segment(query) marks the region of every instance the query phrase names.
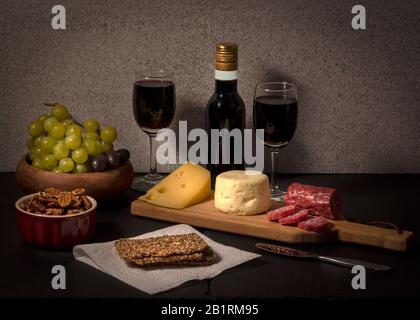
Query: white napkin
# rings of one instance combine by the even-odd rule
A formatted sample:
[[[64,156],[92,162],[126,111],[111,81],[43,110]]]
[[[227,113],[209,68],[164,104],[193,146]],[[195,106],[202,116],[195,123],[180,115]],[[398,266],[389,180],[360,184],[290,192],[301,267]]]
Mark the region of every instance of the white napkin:
[[[157,267],[148,269],[130,266],[122,259],[118,255],[114,246],[114,241],[99,243],[81,245],[73,247],[73,254],[76,259],[112,276],[132,286],[149,294],[153,294],[176,287],[187,281],[197,279],[201,280],[215,277],[223,271],[258,257],[259,255],[220,244],[207,237],[188,225],[180,224],[132,238],[144,238],[168,235],[182,234],[194,232],[201,236],[214,252],[217,256],[217,262],[208,266],[184,267]]]

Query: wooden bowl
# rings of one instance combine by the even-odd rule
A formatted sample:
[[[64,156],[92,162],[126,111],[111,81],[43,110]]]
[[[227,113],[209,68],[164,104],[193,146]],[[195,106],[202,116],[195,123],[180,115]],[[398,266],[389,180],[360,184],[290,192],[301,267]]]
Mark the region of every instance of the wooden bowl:
[[[69,191],[79,187],[83,187],[87,190],[87,194],[99,200],[104,199],[111,198],[120,194],[129,188],[133,179],[133,168],[130,161],[118,168],[101,172],[77,173],[56,173],[35,168],[30,165],[26,154],[18,164],[16,171],[16,179],[19,186],[24,192],[30,194],[43,190],[48,187],[53,187]]]

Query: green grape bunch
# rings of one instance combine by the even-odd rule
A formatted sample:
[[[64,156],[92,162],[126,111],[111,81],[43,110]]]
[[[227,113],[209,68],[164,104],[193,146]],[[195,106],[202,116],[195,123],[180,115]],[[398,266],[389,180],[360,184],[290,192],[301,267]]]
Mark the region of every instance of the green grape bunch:
[[[111,126],[105,126],[101,127],[100,123],[94,118],[90,118],[86,120],[81,124],[74,120],[70,114],[68,108],[64,105],[60,103],[45,103],[45,105],[51,107],[50,113],[41,115],[36,119],[30,122],[27,127],[29,137],[26,144],[28,149],[28,157],[32,166],[37,169],[46,170],[56,173],[85,173],[93,171],[95,172],[114,169],[128,161],[130,154],[127,149],[114,150],[114,144],[118,136],[117,130]]]

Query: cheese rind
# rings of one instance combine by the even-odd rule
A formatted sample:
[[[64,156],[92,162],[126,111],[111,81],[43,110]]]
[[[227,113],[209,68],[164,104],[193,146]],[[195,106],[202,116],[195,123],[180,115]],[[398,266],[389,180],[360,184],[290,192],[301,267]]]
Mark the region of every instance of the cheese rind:
[[[235,170],[232,170],[218,175],[216,178],[215,192],[214,199],[216,208],[228,214],[245,215],[253,215],[264,212],[270,209],[271,203],[269,188],[269,179],[264,173]]]
[[[206,199],[211,194],[210,172],[199,165],[191,163],[185,163],[166,177],[159,183],[153,187],[144,195],[138,198],[141,200],[159,206],[178,209],[182,209],[198,203]]]

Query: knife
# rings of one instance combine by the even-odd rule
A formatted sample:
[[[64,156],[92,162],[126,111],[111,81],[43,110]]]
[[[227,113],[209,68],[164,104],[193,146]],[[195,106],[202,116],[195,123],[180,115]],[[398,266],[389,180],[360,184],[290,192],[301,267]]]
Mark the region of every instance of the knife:
[[[346,267],[351,268],[356,265],[360,265],[364,267],[367,271],[378,272],[386,272],[392,270],[389,266],[363,261],[347,258],[335,257],[323,256],[312,253],[277,245],[262,243],[257,243],[256,247],[262,250],[286,256],[298,258],[308,258],[317,259],[326,262]]]

